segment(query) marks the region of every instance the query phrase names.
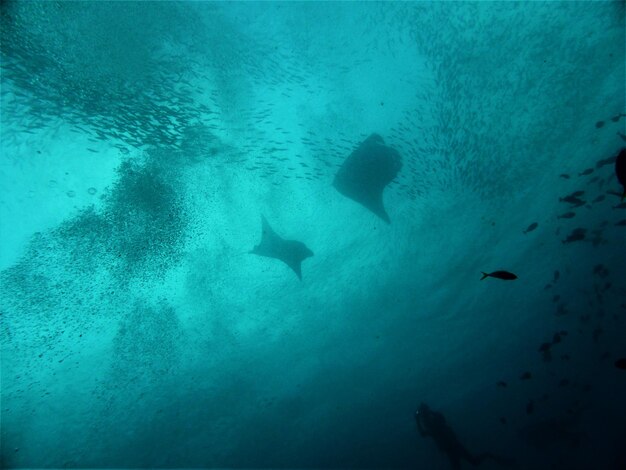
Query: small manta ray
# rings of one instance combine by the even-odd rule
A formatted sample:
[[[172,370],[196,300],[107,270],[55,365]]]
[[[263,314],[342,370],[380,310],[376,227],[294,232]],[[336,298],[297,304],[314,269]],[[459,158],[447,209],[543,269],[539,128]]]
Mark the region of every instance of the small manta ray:
[[[301,264],[303,260],[314,255],[312,251],[302,242],[293,240],[287,240],[280,237],[271,227],[264,216],[262,216],[262,238],[260,243],[249,253],[281,260],[291,268],[296,274],[301,281],[302,279],[301,268]]]
[[[390,223],[389,217],[384,207],[382,196],[384,188],[396,177],[402,166],[400,154],[396,150],[385,145],[382,137],[377,134],[372,134],[352,152],[344,162],[334,178],[333,185],[341,194],[361,204],[386,222]]]

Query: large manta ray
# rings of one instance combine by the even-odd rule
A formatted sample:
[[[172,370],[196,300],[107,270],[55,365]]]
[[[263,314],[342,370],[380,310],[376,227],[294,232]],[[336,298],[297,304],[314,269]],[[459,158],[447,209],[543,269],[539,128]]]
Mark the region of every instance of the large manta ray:
[[[341,194],[361,204],[388,223],[391,223],[383,204],[382,194],[385,187],[396,177],[402,166],[401,157],[396,150],[385,145],[382,137],[377,134],[372,134],[350,154],[341,167],[335,177],[333,185]]]
[[[313,256],[313,252],[303,243],[295,240],[287,240],[280,237],[271,227],[264,216],[262,216],[262,235],[261,242],[249,253],[277,259],[282,261],[290,267],[296,274],[301,281],[302,279],[301,268],[301,264],[304,259]]]

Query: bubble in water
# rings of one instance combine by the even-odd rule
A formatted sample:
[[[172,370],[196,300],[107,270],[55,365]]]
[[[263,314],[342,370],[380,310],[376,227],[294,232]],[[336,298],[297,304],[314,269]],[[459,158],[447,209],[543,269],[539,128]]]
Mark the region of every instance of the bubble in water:
[[[66,192],[67,196],[71,198],[75,197],[76,192],[71,190]]]
[[[93,187],[89,187],[91,188],[88,188],[87,193],[91,195],[95,195],[97,191],[97,189]]]

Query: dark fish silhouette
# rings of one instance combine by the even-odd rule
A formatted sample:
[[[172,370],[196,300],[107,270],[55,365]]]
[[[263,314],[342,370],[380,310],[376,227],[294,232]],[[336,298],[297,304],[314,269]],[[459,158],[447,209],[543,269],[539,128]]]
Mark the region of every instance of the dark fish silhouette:
[[[561,242],[564,243],[571,243],[577,241],[584,240],[586,236],[586,229],[582,228],[576,228],[568,235],[566,239]]]
[[[626,370],[626,357],[624,357],[616,360],[614,364],[615,366],[616,367],[623,370]]]
[[[609,158],[598,160],[595,165],[596,169],[600,168],[603,166],[607,165],[614,164],[616,157],[609,157]]]
[[[583,172],[579,173],[579,176],[586,176],[592,173],[593,173],[594,169],[592,168],[587,168],[589,169],[585,169]]]
[[[596,264],[593,269],[593,273],[601,277],[602,278],[606,278],[609,274],[609,270],[602,264]]]
[[[611,118],[612,123],[613,122],[617,122],[619,121],[621,117],[626,116],[626,114],[619,114]]]
[[[300,280],[302,280],[301,269],[301,264],[304,259],[313,256],[313,252],[303,243],[298,241],[284,239],[274,232],[264,216],[262,216],[262,237],[261,241],[250,253],[256,255],[278,259],[282,261],[290,267],[296,274]]]
[[[541,352],[548,351],[549,351],[553,343],[545,342],[541,344],[538,350]]]
[[[623,186],[622,199],[623,201],[626,197],[626,148],[622,148],[616,158],[615,163],[615,172],[619,183]]]
[[[626,226],[626,219],[622,219],[622,220],[614,224],[616,226]]]
[[[551,362],[552,358],[551,351],[552,343],[551,343],[546,342],[541,344],[538,350],[542,353],[542,358],[544,362]]]
[[[522,232],[525,234],[534,230],[538,227],[538,223],[535,222],[535,223],[530,224],[525,231]]]
[[[576,214],[573,212],[568,212],[556,217],[559,219],[569,219],[575,217]]]
[[[604,125],[605,124],[604,121],[597,121],[595,125],[596,128],[602,128]]]
[[[524,372],[520,377],[521,380],[528,380],[532,378],[532,377],[531,373],[527,371],[528,372]]]
[[[495,271],[491,273],[488,273],[482,272],[482,276],[480,280],[483,280],[488,277],[491,277],[503,280],[513,280],[518,279],[517,275],[514,274],[507,271],[499,270],[501,271]]]
[[[560,177],[564,179],[568,179],[571,177],[567,174],[560,174]]]
[[[372,134],[351,153],[341,166],[333,181],[333,186],[343,195],[359,203],[388,223],[390,223],[389,217],[384,207],[382,197],[384,188],[395,178],[402,167],[402,163],[400,155],[396,150],[385,145],[382,137],[377,134]]]
[[[559,198],[559,201],[564,202],[566,202],[573,205],[577,207],[581,206],[585,204],[585,201],[582,200],[576,196],[572,195],[570,195],[563,198]]]

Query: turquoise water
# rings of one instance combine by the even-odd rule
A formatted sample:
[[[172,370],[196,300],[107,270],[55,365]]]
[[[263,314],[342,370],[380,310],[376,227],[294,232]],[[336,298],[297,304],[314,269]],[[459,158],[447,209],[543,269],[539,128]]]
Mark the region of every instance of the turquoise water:
[[[626,355],[625,214],[613,162],[626,140],[625,11],[624,2],[337,3],[77,2],[2,1],[0,182],[1,462],[4,467],[95,467],[452,468],[432,438],[419,435],[414,413],[421,402],[442,413],[460,440],[473,453],[488,451],[515,459],[519,468],[625,468],[626,374],[613,363]],[[355,149],[374,132],[402,157],[401,171],[382,193],[390,224],[332,187],[336,173]],[[263,215],[281,238],[303,242],[313,254],[302,261],[302,280],[281,260],[249,254],[261,242]],[[480,276],[498,269],[518,275],[513,282]],[[489,460],[481,468],[502,468]]]

